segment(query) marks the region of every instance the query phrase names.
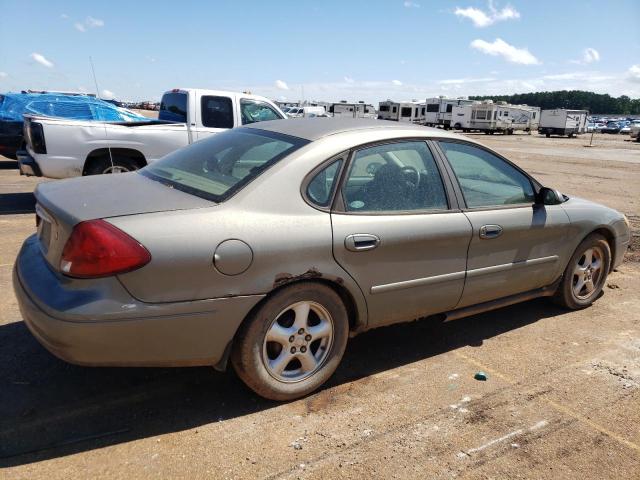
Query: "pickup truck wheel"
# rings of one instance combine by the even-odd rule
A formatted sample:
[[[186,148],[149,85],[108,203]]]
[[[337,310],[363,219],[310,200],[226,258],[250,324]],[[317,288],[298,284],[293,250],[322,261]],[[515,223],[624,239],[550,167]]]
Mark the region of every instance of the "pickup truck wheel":
[[[302,397],[314,391],[329,379],[342,359],[348,337],[348,314],[340,296],[328,286],[306,282],[289,286],[275,293],[246,320],[236,335],[231,354],[231,361],[235,371],[245,384],[258,394],[271,400],[286,401]]]
[[[112,156],[113,164],[109,156],[100,156],[102,157],[95,158],[87,167],[85,171],[85,175],[113,174],[118,173],[124,173],[137,170],[139,169],[138,164],[133,160],[129,158],[118,156]]]

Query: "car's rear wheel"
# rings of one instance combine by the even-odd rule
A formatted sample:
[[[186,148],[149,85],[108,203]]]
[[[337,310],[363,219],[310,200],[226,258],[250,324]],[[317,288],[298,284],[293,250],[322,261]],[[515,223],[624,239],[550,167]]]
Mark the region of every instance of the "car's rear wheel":
[[[86,175],[112,174],[117,173],[124,173],[134,171],[140,168],[138,164],[132,159],[125,157],[113,155],[112,157],[107,156],[102,156],[95,159],[86,167]]]
[[[254,391],[265,398],[282,401],[296,399],[311,393],[328,380],[337,367],[344,353],[348,337],[348,315],[340,296],[330,287],[315,283],[302,283],[283,288],[265,301],[245,322],[238,333],[231,354],[231,361],[239,377]]]
[[[611,252],[607,240],[599,234],[591,234],[577,248],[565,270],[562,281],[554,297],[554,301],[560,305],[570,309],[580,309],[590,306],[600,294],[604,286],[611,265]]]

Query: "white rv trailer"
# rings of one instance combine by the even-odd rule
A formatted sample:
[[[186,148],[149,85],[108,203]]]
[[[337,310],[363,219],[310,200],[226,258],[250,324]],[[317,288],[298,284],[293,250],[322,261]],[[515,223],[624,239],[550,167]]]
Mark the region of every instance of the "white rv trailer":
[[[378,115],[378,119],[383,120],[388,120],[397,121],[399,116],[399,103],[389,100],[379,102]]]
[[[492,134],[496,132],[501,132],[507,134],[513,133],[514,129],[513,120],[510,116],[508,106],[494,103],[490,100],[469,106],[470,110],[470,116],[468,126],[468,130],[478,130],[488,134]]]
[[[329,108],[329,112],[335,117],[369,118],[376,118],[376,111],[372,104],[366,104],[363,102],[353,103],[342,102],[338,103],[333,103]]]
[[[399,113],[398,122],[406,122],[418,124],[422,124],[424,121],[424,113],[425,104],[422,102],[413,101],[409,102],[399,102]]]
[[[472,105],[475,101],[462,98],[457,98],[455,99],[443,97],[426,99],[425,106],[425,119],[424,123],[429,126],[441,126],[446,129],[451,128],[454,124],[452,121],[453,108],[457,106]]]
[[[538,130],[539,134],[545,134],[547,138],[553,135],[566,135],[570,138],[577,134],[584,133],[586,129],[586,124],[588,112],[584,110],[551,109],[553,110],[542,110]]]

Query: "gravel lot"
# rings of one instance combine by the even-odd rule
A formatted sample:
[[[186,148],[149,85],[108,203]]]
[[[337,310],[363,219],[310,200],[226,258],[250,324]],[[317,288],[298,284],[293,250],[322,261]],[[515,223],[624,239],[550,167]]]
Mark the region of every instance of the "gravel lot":
[[[610,276],[603,296],[589,310],[567,313],[542,299],[441,325],[417,322],[371,331],[351,340],[343,363],[330,383],[319,393],[295,402],[279,404],[256,398],[232,373],[222,374],[207,368],[167,369],[82,368],[58,361],[35,342],[21,320],[11,286],[11,269],[22,240],[35,231],[32,192],[39,179],[20,177],[13,162],[0,160],[0,477],[5,478],[234,478],[533,478],[625,479],[640,478],[640,159],[640,146],[619,135],[596,135],[591,149],[588,134],[576,139],[543,138],[537,135],[490,136],[472,135],[512,159],[550,187],[607,204],[627,214],[634,228],[634,245],[624,264]],[[472,378],[480,369],[489,375],[484,383]]]

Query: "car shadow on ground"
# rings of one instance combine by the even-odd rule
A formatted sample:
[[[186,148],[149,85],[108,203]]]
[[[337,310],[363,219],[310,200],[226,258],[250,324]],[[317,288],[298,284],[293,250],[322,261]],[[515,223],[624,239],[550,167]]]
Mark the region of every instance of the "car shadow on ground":
[[[0,326],[0,464],[0,468],[32,463],[167,433],[181,431],[277,407],[278,403],[261,399],[248,390],[232,372],[219,373],[210,368],[161,369],[157,368],[88,368],[69,365],[53,357],[34,340],[22,321]],[[351,339],[341,366],[323,390],[312,397],[315,403],[322,404],[322,395],[331,395],[330,388],[466,346],[481,346],[484,340],[536,322],[544,318],[560,315],[563,311],[543,298],[525,304],[515,305],[493,312],[445,323],[436,323],[425,320],[372,330]]]
[[[26,214],[35,212],[35,207],[36,201],[33,193],[27,192],[21,193],[6,193],[0,194],[0,215]]]

